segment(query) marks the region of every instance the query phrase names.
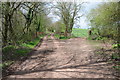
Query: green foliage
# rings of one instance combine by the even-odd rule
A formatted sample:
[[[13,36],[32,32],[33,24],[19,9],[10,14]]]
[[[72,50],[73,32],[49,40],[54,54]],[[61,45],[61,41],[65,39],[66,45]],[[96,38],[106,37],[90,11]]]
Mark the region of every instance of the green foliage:
[[[113,66],[113,68],[120,71],[120,66],[119,65],[117,66]]]
[[[4,67],[8,66],[13,63],[13,62],[18,60],[24,57],[27,57],[28,54],[32,49],[33,48],[39,43],[41,37],[42,38],[43,38],[43,34],[42,36],[40,36],[36,38],[32,41],[25,43],[22,44],[18,46],[10,45],[3,48],[2,49],[3,54],[2,55],[3,64],[0,64],[0,66]]]
[[[114,44],[113,43],[112,48],[120,48],[120,44]]]
[[[89,20],[91,24],[90,24],[92,28],[91,27],[93,34],[92,38],[93,37],[95,40],[97,36],[98,38],[99,36],[98,40],[101,39],[102,39],[102,37],[110,38],[111,39],[118,40],[119,36],[119,26],[118,26],[120,18],[120,12],[119,8],[120,10],[119,2],[112,2],[108,3],[104,3],[99,5],[100,6],[95,9],[91,10],[91,11],[88,16],[88,20]]]
[[[54,35],[58,40],[60,36],[59,34],[54,34]]]
[[[0,68],[4,68],[12,64],[14,61],[8,61],[6,62],[2,63],[4,64],[0,64]]]
[[[70,39],[70,37],[61,36],[61,37],[58,38],[60,39]]]
[[[52,24],[52,26],[48,28],[50,30],[48,31],[54,32],[58,34],[62,32],[65,32],[65,26],[62,22],[61,20],[58,21]]]
[[[116,65],[112,67],[115,69],[119,71],[120,71],[120,61],[119,63],[120,57],[118,53],[113,53],[115,54],[111,54],[113,55],[111,56],[114,61],[114,62]]]
[[[120,57],[117,53],[113,53],[115,54],[112,54],[111,58],[112,56],[112,59],[120,59]]]
[[[40,39],[38,38],[35,39],[35,40],[25,43],[24,43],[20,45],[26,47],[30,48],[34,48],[35,45],[38,44]]]
[[[38,32],[46,32],[47,28],[49,27],[51,23],[51,19],[46,15],[48,13],[46,4],[42,2],[35,3],[33,2],[25,2],[21,3],[13,2],[15,3],[11,2],[3,2],[2,5],[3,24],[2,31],[3,46],[14,45],[14,46],[19,45],[23,43],[26,43],[31,41],[35,39],[33,38],[37,38],[35,37],[39,35],[35,34]],[[25,13],[23,12],[26,11]]]
[[[72,35],[74,35],[76,37],[88,37],[88,29],[84,29],[74,28],[72,30]]]
[[[9,60],[12,58],[12,55],[13,57],[16,49],[16,46],[13,46],[12,45],[2,48],[2,54],[3,52],[2,57],[3,62],[4,61]]]

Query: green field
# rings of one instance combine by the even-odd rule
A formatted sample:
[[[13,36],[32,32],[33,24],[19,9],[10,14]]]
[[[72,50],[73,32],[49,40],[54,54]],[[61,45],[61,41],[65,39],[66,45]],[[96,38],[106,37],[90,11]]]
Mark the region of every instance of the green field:
[[[72,33],[75,37],[88,37],[88,29],[85,29],[73,28]]]

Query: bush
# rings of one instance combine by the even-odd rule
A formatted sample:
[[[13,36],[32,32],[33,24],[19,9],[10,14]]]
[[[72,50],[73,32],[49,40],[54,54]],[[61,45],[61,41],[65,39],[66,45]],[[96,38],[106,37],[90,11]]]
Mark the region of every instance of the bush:
[[[120,44],[114,44],[113,43],[112,48],[120,48]]]
[[[120,59],[119,55],[117,53],[113,53],[115,54],[112,54],[111,58],[112,56],[112,59]]]

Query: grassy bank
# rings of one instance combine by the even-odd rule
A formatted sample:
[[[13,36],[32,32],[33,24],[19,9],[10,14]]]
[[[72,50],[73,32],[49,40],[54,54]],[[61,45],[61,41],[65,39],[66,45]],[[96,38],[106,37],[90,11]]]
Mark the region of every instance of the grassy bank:
[[[31,52],[34,47],[39,43],[41,38],[43,38],[43,36],[40,36],[36,38],[32,41],[25,43],[21,43],[21,45],[17,46],[10,45],[3,48],[2,49],[2,59],[3,63],[1,65],[0,63],[0,67],[2,67],[3,68],[8,66],[16,61],[17,61],[25,57],[27,57],[28,53]]]

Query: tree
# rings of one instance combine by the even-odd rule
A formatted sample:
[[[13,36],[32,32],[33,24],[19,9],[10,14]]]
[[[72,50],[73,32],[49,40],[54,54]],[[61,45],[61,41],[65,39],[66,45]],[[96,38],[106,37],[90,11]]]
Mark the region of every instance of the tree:
[[[2,30],[3,42],[3,46],[9,45],[9,44],[13,45],[17,45],[22,43],[25,42],[33,40],[35,38],[34,35],[35,35],[37,31],[44,31],[43,28],[44,30],[49,23],[50,23],[50,19],[48,19],[47,15],[49,11],[47,11],[47,3],[40,2],[36,3],[38,2],[19,2],[21,3],[13,2],[2,2],[2,20],[3,26]]]
[[[22,7],[20,8],[22,8],[21,12],[25,18],[26,20],[24,29],[23,30],[25,35],[25,29],[27,33],[28,31],[29,33],[29,28],[31,24],[36,12],[36,8],[38,8],[39,4],[40,3],[32,3],[26,2],[28,3],[23,3]],[[25,12],[24,13],[24,11],[25,11]]]
[[[2,27],[3,31],[2,32],[4,45],[6,45],[8,41],[8,30],[11,36],[11,39],[14,34],[13,26],[12,19],[13,16],[15,11],[20,7],[21,3],[11,2],[4,2],[6,3],[2,3],[2,9],[3,7],[2,12],[3,23],[2,21],[3,25],[3,29]]]
[[[95,31],[96,29],[97,34],[98,32],[100,37],[104,37],[108,38],[113,39],[115,43],[120,44],[120,2],[111,2],[109,3],[104,3],[100,5],[99,6],[98,8],[91,10],[91,11],[88,16],[88,20],[89,19],[91,23],[92,29],[95,29],[92,31]]]
[[[66,27],[65,31],[65,35],[67,38],[68,34],[71,35],[72,29],[74,25],[76,19],[80,18],[82,16],[80,15],[79,14],[80,10],[83,3],[78,3],[80,4],[76,3],[63,2],[59,2],[59,4],[58,2],[56,6],[55,4],[55,8],[59,10],[58,11],[54,13],[57,14],[59,17],[60,15],[61,20],[63,20],[63,24],[64,23]]]
[[[60,34],[61,32],[65,32],[65,27],[64,23],[60,20],[52,24],[53,30],[55,30],[55,33]]]
[[[120,18],[119,20],[119,15],[120,13],[117,11],[119,11],[117,7],[118,7],[118,3],[105,3],[101,5],[97,8],[91,11],[91,13],[89,15],[89,20],[91,21],[91,25],[93,29],[94,28],[98,29],[99,35],[105,37],[109,37],[113,39],[115,39],[119,36],[115,34],[117,34],[116,28],[118,28],[117,23],[118,21],[119,23]]]

